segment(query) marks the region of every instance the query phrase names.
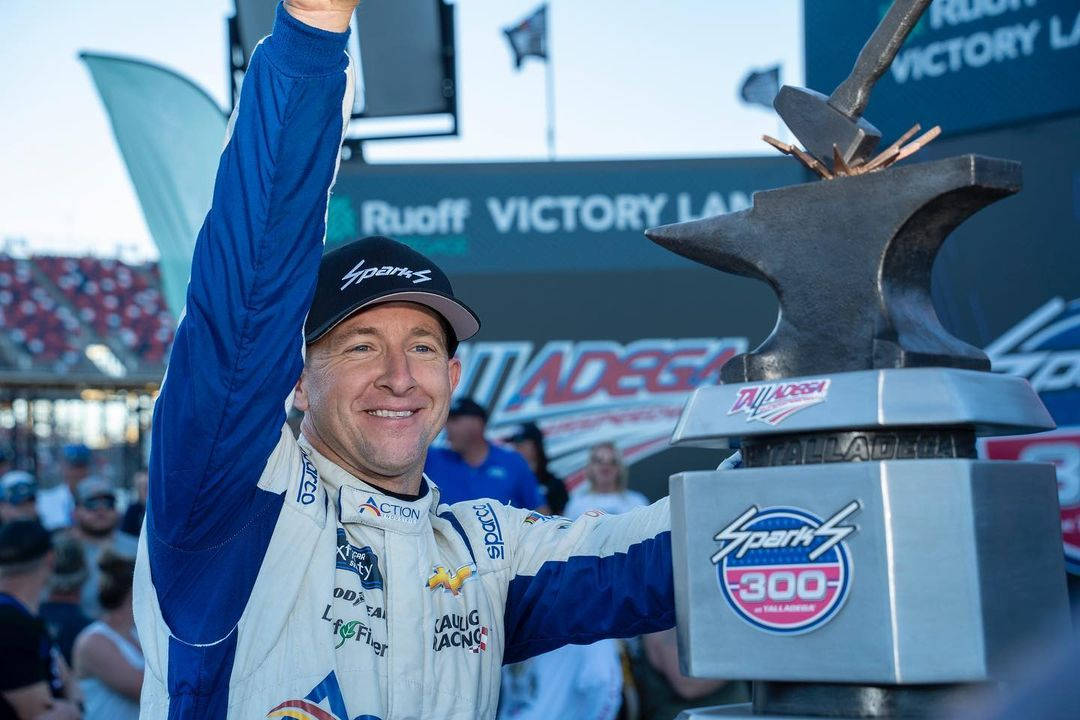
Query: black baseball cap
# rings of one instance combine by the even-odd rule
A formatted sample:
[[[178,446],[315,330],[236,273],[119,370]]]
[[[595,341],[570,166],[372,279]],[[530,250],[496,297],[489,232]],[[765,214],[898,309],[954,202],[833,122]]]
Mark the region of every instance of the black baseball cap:
[[[480,328],[479,318],[470,308],[455,298],[452,287],[445,273],[426,257],[404,244],[383,236],[372,236],[351,242],[324,255],[321,261],[315,293],[305,326],[305,341],[310,345],[358,310],[381,302],[406,301],[423,305],[433,310],[446,320],[455,337],[448,338],[451,348],[474,335]]]
[[[44,556],[52,549],[52,543],[50,535],[37,519],[25,519],[12,521],[0,527],[0,566],[32,561]]]
[[[527,422],[522,425],[518,431],[508,438],[508,442],[515,443],[519,443],[527,440],[532,441],[539,445],[543,445],[544,439],[544,434],[535,422]]]
[[[451,405],[448,412],[448,417],[467,416],[474,416],[482,419],[486,424],[488,417],[486,410],[480,405],[470,398],[466,397],[462,397],[454,400]]]

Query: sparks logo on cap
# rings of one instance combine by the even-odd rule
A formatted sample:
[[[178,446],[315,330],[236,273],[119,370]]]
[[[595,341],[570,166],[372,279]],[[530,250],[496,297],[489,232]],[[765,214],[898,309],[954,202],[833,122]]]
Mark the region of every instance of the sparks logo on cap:
[[[362,259],[340,279],[344,282],[339,289],[343,291],[352,284],[358,285],[368,278],[380,276],[397,276],[412,280],[413,285],[430,281],[431,269],[415,270],[408,268],[388,265],[379,267],[364,267],[367,259]]]
[[[747,422],[755,420],[775,426],[796,411],[826,401],[830,379],[814,379],[805,381],[772,383],[739,388],[737,397],[727,414],[731,415],[741,412],[747,414]]]
[[[758,629],[777,634],[798,634],[814,630],[831,620],[842,606],[847,596],[851,577],[851,560],[844,540],[856,530],[855,526],[840,524],[861,507],[854,499],[826,520],[802,509],[786,507],[774,507],[761,510],[753,505],[716,534],[713,539],[724,544],[710,559],[717,568],[718,583],[725,599],[740,618]]]

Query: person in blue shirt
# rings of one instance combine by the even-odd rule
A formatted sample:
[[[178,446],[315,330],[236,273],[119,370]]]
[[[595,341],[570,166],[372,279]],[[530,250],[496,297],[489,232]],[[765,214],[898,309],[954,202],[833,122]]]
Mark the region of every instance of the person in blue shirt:
[[[537,480],[522,456],[516,452],[490,443],[485,437],[487,414],[484,408],[470,398],[459,398],[451,405],[445,428],[450,448],[433,448],[429,449],[424,473],[440,487],[443,502],[450,504],[471,499],[490,498],[514,507],[537,510],[545,514],[549,514],[549,509],[541,497]]]

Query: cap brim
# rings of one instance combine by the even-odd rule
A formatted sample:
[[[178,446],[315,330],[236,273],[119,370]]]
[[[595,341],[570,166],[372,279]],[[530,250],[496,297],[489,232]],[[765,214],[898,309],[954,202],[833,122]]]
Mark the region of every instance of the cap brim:
[[[351,306],[347,306],[337,313],[321,327],[315,329],[306,336],[306,344],[313,343],[356,312],[374,305],[389,302],[411,302],[428,307],[443,317],[450,325],[458,342],[465,341],[477,333],[480,327],[479,318],[472,310],[457,300],[438,293],[419,291],[390,291],[384,294],[368,298]]]

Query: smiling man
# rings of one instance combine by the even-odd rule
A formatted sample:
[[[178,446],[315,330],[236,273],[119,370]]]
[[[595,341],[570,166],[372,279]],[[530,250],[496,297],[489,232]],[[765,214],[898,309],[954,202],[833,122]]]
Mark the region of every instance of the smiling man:
[[[386,237],[360,240],[322,256],[327,201],[352,100],[351,72],[344,50],[354,0],[301,0],[279,7],[274,32],[253,54],[217,174],[213,203],[196,245],[187,300],[154,416],[148,507],[136,574],[135,611],[146,663],[141,707],[143,719],[297,717],[344,720],[406,718],[491,718],[496,713],[501,666],[560,646],[665,629],[675,623],[667,500],[631,515],[586,517],[575,523],[486,500],[441,504],[437,479],[422,475],[428,446],[443,425],[460,372],[456,345],[479,330],[478,318],[456,298],[447,277],[425,257]],[[298,441],[284,423],[289,402],[305,412]]]

